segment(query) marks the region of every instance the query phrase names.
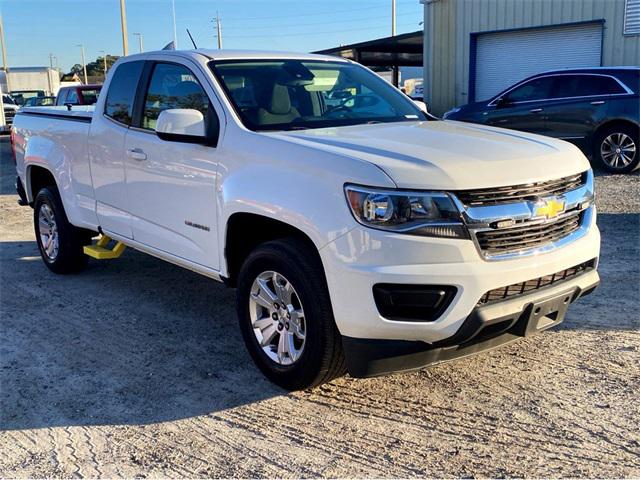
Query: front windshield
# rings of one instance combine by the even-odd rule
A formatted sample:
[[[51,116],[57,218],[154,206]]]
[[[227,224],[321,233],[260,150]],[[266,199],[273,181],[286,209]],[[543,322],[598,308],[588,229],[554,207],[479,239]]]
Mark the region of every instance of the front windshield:
[[[13,99],[8,95],[3,95],[3,103],[14,105],[15,105],[15,103]]]
[[[224,88],[230,100],[247,128],[254,130],[290,130],[342,126],[369,123],[394,122],[424,120],[425,116],[413,102],[377,75],[357,64],[341,62],[286,60],[256,60],[242,61],[212,61],[211,67]]]

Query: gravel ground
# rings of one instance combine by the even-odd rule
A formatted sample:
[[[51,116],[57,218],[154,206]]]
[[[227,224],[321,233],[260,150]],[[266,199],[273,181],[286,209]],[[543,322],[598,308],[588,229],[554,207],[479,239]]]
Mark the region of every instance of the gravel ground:
[[[77,276],[54,276],[42,265],[34,239],[30,208],[17,207],[6,140],[2,140],[0,211],[0,477],[181,477],[318,477],[508,476],[561,477],[640,477],[640,447],[638,395],[640,388],[640,295],[640,176],[597,175],[599,223],[603,236],[600,290],[572,306],[563,324],[543,334],[517,342],[496,351],[414,373],[364,380],[345,377],[309,392],[287,393],[268,383],[254,367],[243,346],[234,315],[233,291],[200,276],[129,249],[119,261],[92,263],[87,271]]]

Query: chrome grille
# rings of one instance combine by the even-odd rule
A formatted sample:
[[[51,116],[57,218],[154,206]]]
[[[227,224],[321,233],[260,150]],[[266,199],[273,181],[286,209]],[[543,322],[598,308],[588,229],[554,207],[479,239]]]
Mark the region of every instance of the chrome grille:
[[[15,114],[15,110],[11,109],[6,109],[5,107],[4,111],[5,121],[8,126],[12,125]]]
[[[537,223],[531,222],[525,222],[510,228],[476,231],[476,239],[481,250],[487,254],[492,255],[534,249],[540,246],[555,242],[579,229],[581,221],[581,211],[573,211],[561,216],[556,219]]]
[[[509,298],[519,295],[564,281],[574,277],[594,268],[596,263],[594,259],[570,268],[548,275],[532,279],[527,281],[509,285],[491,290],[484,294],[478,302],[478,306],[484,305]]]
[[[573,175],[555,180],[510,186],[469,190],[454,192],[457,198],[464,204],[470,206],[478,206],[522,201],[537,197],[543,197],[555,195],[561,195],[569,191],[576,189],[585,183],[586,175],[586,171],[585,173]]]

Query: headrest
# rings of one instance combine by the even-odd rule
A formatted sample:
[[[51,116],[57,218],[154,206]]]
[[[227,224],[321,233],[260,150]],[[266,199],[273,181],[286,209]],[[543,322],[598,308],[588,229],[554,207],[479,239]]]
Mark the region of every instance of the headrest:
[[[198,94],[202,93],[202,89],[199,84],[193,81],[182,81],[171,88],[171,94],[174,96],[186,96],[194,94]]]
[[[275,83],[274,86],[270,103],[268,109],[270,113],[278,115],[282,115],[290,113],[291,109],[291,103],[289,94],[287,86]]]

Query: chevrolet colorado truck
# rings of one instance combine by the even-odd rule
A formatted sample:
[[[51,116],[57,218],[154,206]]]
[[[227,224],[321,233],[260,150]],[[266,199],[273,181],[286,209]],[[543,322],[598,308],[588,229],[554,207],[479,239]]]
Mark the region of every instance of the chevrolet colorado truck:
[[[21,202],[33,207],[36,238],[45,265],[55,273],[79,272],[90,258],[115,258],[128,246],[236,287],[238,324],[251,357],[269,379],[288,390],[318,385],[347,372],[358,378],[420,368],[492,348],[560,324],[570,303],[596,289],[600,240],[594,202],[594,179],[587,160],[575,146],[557,139],[486,126],[439,120],[366,68],[348,60],[320,55],[237,51],[197,50],[152,52],[121,58],[112,69],[95,107],[21,109],[11,130]]]

